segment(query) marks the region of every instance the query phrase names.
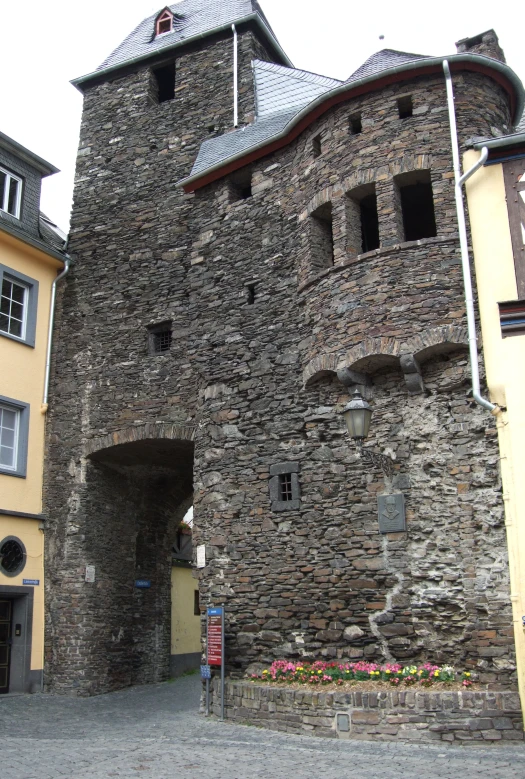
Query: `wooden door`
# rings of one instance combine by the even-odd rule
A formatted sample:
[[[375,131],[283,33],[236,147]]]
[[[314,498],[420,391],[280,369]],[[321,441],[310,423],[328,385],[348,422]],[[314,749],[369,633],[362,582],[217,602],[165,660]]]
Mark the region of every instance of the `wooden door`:
[[[8,693],[9,689],[9,674],[11,647],[11,643],[12,639],[11,634],[12,606],[12,600],[0,599],[0,694]]]

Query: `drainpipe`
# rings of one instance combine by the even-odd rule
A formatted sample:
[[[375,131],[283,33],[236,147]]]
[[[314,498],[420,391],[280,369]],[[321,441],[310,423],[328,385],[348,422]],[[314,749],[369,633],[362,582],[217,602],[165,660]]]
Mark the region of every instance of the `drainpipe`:
[[[445,75],[453,162],[455,181],[455,195],[460,244],[467,319],[473,398],[481,406],[495,415],[502,409],[481,396],[474,305],[464,206],[462,188],[464,184],[484,163],[488,156],[488,149],[484,147],[478,160],[463,176],[461,172],[452,80],[448,60],[443,60],[443,67]]]
[[[47,413],[48,407],[49,386],[52,348],[54,319],[56,299],[56,290],[58,282],[66,276],[69,271],[71,262],[70,258],[66,258],[63,271],[53,281],[51,293],[47,348],[45,369],[44,390],[41,412],[43,414]]]
[[[234,106],[234,128],[238,128],[238,37],[235,24],[232,24],[233,38],[233,76]]]

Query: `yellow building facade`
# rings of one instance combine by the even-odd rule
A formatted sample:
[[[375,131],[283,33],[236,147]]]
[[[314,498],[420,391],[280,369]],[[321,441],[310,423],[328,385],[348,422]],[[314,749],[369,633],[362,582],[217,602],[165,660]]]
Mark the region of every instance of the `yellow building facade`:
[[[41,179],[58,171],[54,167],[0,132],[0,512],[0,693],[39,691],[42,685],[44,634],[44,561],[43,556],[45,519],[42,515],[45,415],[44,401],[53,287],[66,265],[64,236],[39,210]]]
[[[488,148],[488,161],[466,184],[468,207],[471,228],[486,376],[491,401],[503,409],[496,415],[501,459],[501,473],[507,532],[513,616],[513,630],[516,646],[518,680],[522,706],[525,711],[525,402],[523,391],[525,384],[525,132],[479,143],[464,155],[464,170],[469,169],[478,160],[482,146]]]

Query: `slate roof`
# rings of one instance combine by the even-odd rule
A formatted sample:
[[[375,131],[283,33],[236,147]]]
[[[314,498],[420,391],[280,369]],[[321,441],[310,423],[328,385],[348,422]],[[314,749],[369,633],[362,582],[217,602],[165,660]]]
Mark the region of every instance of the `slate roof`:
[[[57,225],[44,214],[40,211],[39,218],[39,232],[42,242],[49,246],[53,249],[60,252],[64,252],[66,248],[67,236]]]
[[[256,59],[253,64],[256,91],[257,111],[258,118],[285,111],[289,111],[295,107],[303,107],[322,94],[341,85],[341,81],[312,73]]]
[[[374,75],[384,70],[415,60],[424,59],[429,59],[428,55],[422,55],[398,51],[390,49],[384,49],[370,56],[344,83],[350,83],[366,77]]]
[[[206,140],[201,146],[191,172],[180,184],[186,184],[213,168],[219,168],[231,161],[239,159],[248,153],[278,137],[284,136],[287,125],[292,125],[302,111],[325,94],[336,92],[346,86],[375,76],[384,71],[426,60],[430,66],[440,62],[443,58],[385,49],[374,54],[344,82],[303,71],[257,60],[253,63],[256,88],[257,116],[253,124],[218,137]],[[490,60],[497,69],[505,69],[513,79],[519,94],[519,100],[523,101],[523,89],[517,77],[504,65],[496,60]],[[515,131],[525,131],[525,115]],[[465,55],[451,55],[449,59],[465,60]]]
[[[182,43],[187,39],[210,32],[217,28],[230,24],[255,13],[266,27],[278,46],[277,40],[257,0],[182,0],[181,2],[168,6],[175,15],[173,31],[155,37],[155,20],[161,11],[162,7],[154,14],[142,21],[104,61],[97,69],[97,72],[112,67],[124,64],[136,58],[154,54]]]

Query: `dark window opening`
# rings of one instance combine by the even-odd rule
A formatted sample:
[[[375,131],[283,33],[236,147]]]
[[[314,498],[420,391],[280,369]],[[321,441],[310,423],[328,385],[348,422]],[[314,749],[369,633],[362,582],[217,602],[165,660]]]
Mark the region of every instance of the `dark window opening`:
[[[395,182],[399,191],[403,222],[404,240],[410,241],[437,236],[432,186],[431,181],[430,170],[409,172],[395,177]]]
[[[378,249],[380,245],[378,211],[375,184],[371,183],[357,188],[348,193],[346,216],[347,240],[347,251],[350,256],[356,256],[361,253]]]
[[[377,198],[375,193],[363,197],[360,203],[360,214],[362,247],[362,251],[366,252],[378,249],[380,245],[379,240],[379,222],[377,206]]]
[[[148,328],[149,332],[149,354],[163,354],[169,351],[172,345],[172,331],[171,322],[167,322]]]
[[[322,155],[322,137],[320,134],[313,138],[312,143],[312,147],[314,159]]]
[[[194,593],[194,615],[199,616],[200,616],[200,597],[199,590],[195,590]]]
[[[230,202],[235,202],[249,199],[253,196],[252,187],[252,173],[250,169],[245,169],[234,174],[231,178],[229,182],[230,198]]]
[[[313,265],[319,267],[331,267],[334,263],[334,248],[333,229],[332,210],[331,203],[327,203],[318,208],[310,217],[310,226],[311,256]]]
[[[175,62],[153,69],[152,72],[155,84],[157,101],[160,103],[173,100],[175,96]]]
[[[292,478],[292,473],[279,474],[279,500],[284,502],[293,501]]]
[[[355,113],[349,117],[349,126],[350,134],[360,134],[362,131],[362,120],[361,113]]]
[[[397,100],[398,113],[400,119],[405,119],[413,116],[413,107],[412,96],[404,96]]]
[[[256,285],[254,284],[248,284],[247,286],[246,284],[247,294],[247,301],[248,305],[252,305],[255,303],[256,291]]]

